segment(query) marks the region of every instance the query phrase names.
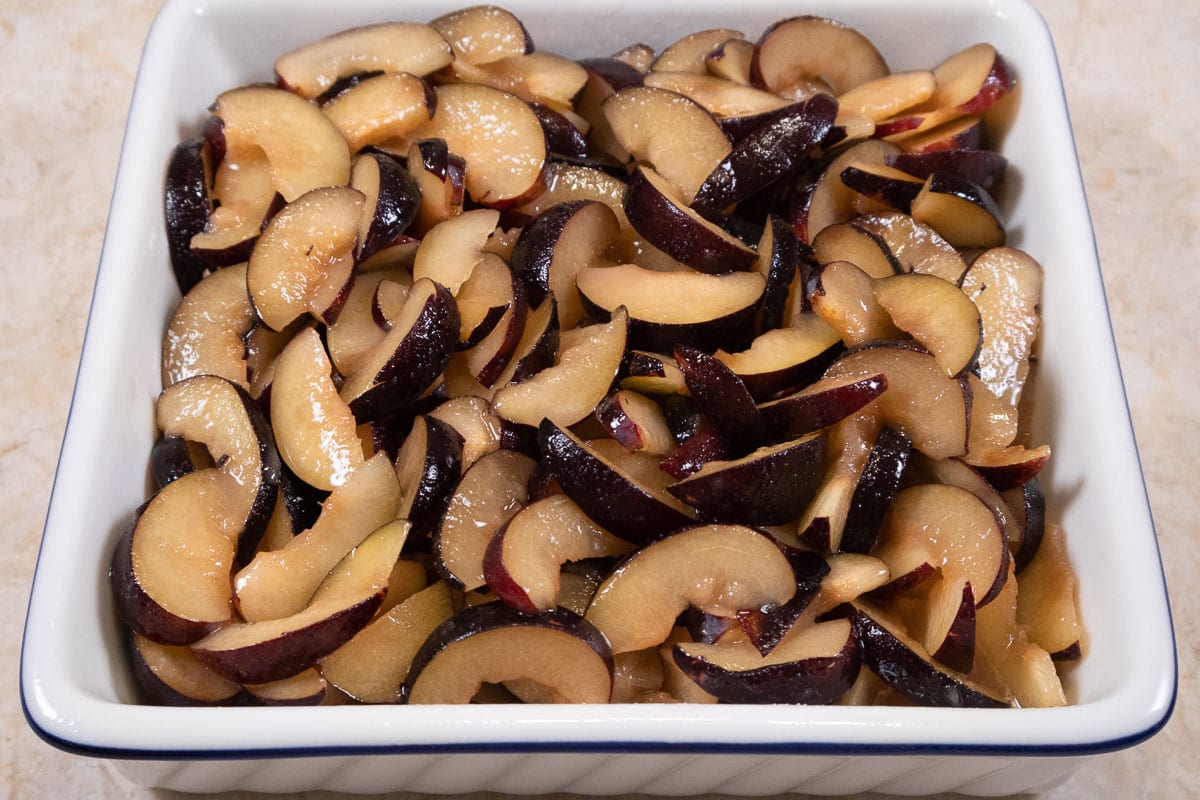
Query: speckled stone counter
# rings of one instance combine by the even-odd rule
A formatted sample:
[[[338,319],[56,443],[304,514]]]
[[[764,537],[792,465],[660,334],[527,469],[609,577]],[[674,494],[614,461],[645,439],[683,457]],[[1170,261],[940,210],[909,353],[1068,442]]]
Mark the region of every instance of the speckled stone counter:
[[[1174,717],[1160,734],[1137,748],[1096,758],[1046,798],[1179,798],[1200,796],[1200,716],[1196,704],[1196,672],[1200,667],[1200,595],[1192,588],[1200,579],[1200,533],[1194,519],[1200,498],[1200,392],[1196,391],[1200,282],[1200,138],[1200,4],[1175,0],[1035,0],[1052,29],[1060,56],[1124,373],[1170,589],[1179,650],[1180,690]],[[12,689],[0,707],[0,798],[147,798],[173,795],[129,786],[103,762],[66,755],[40,741],[23,720],[16,688],[24,612],[85,325],[128,104],[143,39],[159,5],[158,0],[8,0],[0,6],[0,103],[5,117],[0,142],[0,241],[8,242],[0,274],[0,387],[5,424],[0,429],[0,507],[5,508],[5,545],[0,552],[0,598],[11,611],[0,619],[0,668]]]

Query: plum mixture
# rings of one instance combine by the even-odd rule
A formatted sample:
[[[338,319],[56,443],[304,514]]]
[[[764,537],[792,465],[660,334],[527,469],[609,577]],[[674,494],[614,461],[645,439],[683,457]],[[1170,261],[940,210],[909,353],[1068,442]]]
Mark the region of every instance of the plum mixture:
[[[991,136],[1016,109],[1016,72],[989,43],[930,56],[931,69],[895,72],[863,32],[815,15],[780,20],[752,39],[735,29],[699,30],[659,50],[639,42],[605,58],[539,51],[521,20],[499,6],[474,6],[425,22],[388,22],[345,30],[278,56],[273,81],[235,87],[215,97],[206,126],[174,149],[165,176],[166,240],[182,299],[166,326],[151,473],[157,485],[114,549],[110,580],[145,701],[172,704],[675,702],[1052,706],[1066,703],[1058,668],[1082,656],[1086,645],[1063,531],[1048,515],[1038,477],[1051,449],[1031,436],[1027,394],[1036,372],[1043,267],[1008,242],[1001,205],[1008,163]]]

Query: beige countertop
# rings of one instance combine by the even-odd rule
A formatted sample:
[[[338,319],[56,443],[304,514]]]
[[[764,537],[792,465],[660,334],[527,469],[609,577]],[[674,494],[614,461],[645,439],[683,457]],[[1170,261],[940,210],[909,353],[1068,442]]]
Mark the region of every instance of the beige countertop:
[[[1195,520],[1200,501],[1200,393],[1196,389],[1200,232],[1200,4],[1175,0],[1034,0],[1046,16],[1059,51],[1120,354],[1171,594],[1179,650],[1180,690],[1174,717],[1160,734],[1141,746],[1092,760],[1067,783],[1044,796],[1057,800],[1100,797],[1184,798],[1200,796],[1200,771],[1194,765],[1200,742],[1195,670],[1200,669],[1199,597],[1193,586],[1200,578],[1200,535]],[[78,359],[132,85],[143,39],[160,2],[151,0],[94,3],[83,0],[7,0],[0,8],[0,103],[5,119],[0,141],[0,240],[10,243],[0,277],[0,395],[7,424],[0,430],[0,506],[6,510],[5,546],[0,553],[0,599],[11,611],[0,620],[0,670],[13,690],[0,705],[0,797],[146,798],[172,796],[130,786],[103,762],[70,756],[45,745],[25,724],[15,689],[24,611]]]

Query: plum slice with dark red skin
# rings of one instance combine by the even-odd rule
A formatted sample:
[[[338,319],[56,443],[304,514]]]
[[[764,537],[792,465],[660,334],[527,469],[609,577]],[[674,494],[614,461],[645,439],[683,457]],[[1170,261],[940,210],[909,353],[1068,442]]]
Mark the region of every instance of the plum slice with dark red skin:
[[[801,168],[813,155],[832,127],[837,110],[837,101],[821,93],[786,111],[774,112],[769,120],[739,140],[728,155],[721,161],[698,189],[692,206],[698,213],[711,217],[719,215],[741,201]]]
[[[211,376],[196,376],[168,387],[160,396],[156,410],[157,425],[166,437],[178,436],[205,447],[214,463],[236,483],[239,489],[237,504],[230,509],[239,525],[237,558],[242,562],[253,553],[272,514],[281,480],[282,462],[271,425],[259,406],[245,389],[229,381]]]
[[[613,657],[605,637],[584,618],[562,607],[536,614],[524,613],[499,601],[466,607],[435,629],[414,657],[402,691],[402,703],[468,703],[484,683],[496,684],[511,680],[526,680],[542,685],[553,698],[568,702],[608,703],[612,691]]]
[[[708,524],[686,528],[642,547],[615,568],[597,590],[585,617],[607,636],[615,654],[657,646],[667,640],[679,615],[690,606],[720,616],[732,616],[743,610],[783,604],[795,595],[796,583],[791,564],[771,536],[743,525]]]
[[[977,184],[956,174],[935,172],[929,176],[911,204],[911,214],[914,220],[928,224],[934,228],[952,244],[960,248],[990,248],[1002,246],[1006,239],[1003,215],[998,205],[989,193]]]
[[[367,152],[360,155],[352,168],[350,186],[363,192],[365,199],[356,258],[361,262],[383,249],[395,243],[413,222],[422,199],[420,189],[413,177],[397,159],[381,152]]]
[[[350,152],[345,139],[331,120],[314,104],[290,92],[264,84],[254,84],[229,90],[219,95],[210,111],[224,122],[221,131],[230,152],[251,147],[261,147],[271,165],[271,182],[288,203],[313,189],[346,185],[350,175]]]
[[[370,621],[382,603],[393,567],[398,556],[408,527],[406,523],[396,522],[385,526],[369,536],[349,553],[326,577],[307,606],[291,616],[254,623],[230,622],[191,645],[193,652],[202,663],[227,678],[243,684],[276,681],[301,673],[349,640]]]
[[[414,140],[407,153],[406,167],[420,189],[421,201],[413,227],[415,233],[424,233],[443,220],[462,212],[465,196],[465,176],[466,164],[462,157],[450,152],[444,139],[436,138]]]
[[[433,87],[426,81],[410,73],[392,73],[381,74],[361,81],[343,91],[322,106],[322,110],[343,135],[352,154],[365,148],[407,139],[410,133],[419,126],[429,121],[435,111],[437,100]]]
[[[399,484],[386,454],[376,454],[352,472],[344,483],[330,492],[313,527],[296,534],[277,550],[259,551],[233,578],[235,606],[245,621],[256,622],[288,616],[300,611],[311,598],[323,579],[347,553],[362,542],[374,531],[394,519],[400,500]],[[404,534],[409,525],[404,521]]]
[[[333,367],[316,328],[306,327],[293,336],[277,359],[270,397],[270,416],[280,455],[297,476],[320,489],[331,490],[344,483],[363,462],[363,448],[354,416],[338,392],[332,375]]]
[[[235,489],[228,477],[215,468],[192,472],[172,482],[139,507],[114,548],[109,578],[120,618],[134,631],[163,644],[185,645],[203,638],[233,616],[230,576],[235,556],[236,522],[231,519],[230,507]]]
[[[934,660],[961,674],[969,674],[973,669],[975,653],[975,601],[970,582],[960,578],[956,580],[943,580],[936,583],[930,591],[926,604],[923,637],[923,645]]]
[[[1050,458],[1051,450],[1048,444],[1029,449],[1015,444],[1011,447],[969,456],[967,462],[994,487],[1001,492],[1017,488],[1034,478],[1039,474]]]
[[[547,417],[562,425],[574,425],[591,416],[599,404],[607,395],[619,371],[627,340],[628,322],[624,309],[619,307],[608,322],[574,328],[561,334],[559,351],[554,363],[523,381],[503,387],[494,396],[491,409],[498,416],[508,421],[534,427]]]
[[[923,184],[921,180],[899,169],[886,165],[850,163],[841,171],[841,179],[846,186],[862,195],[882,204],[907,213],[913,201],[919,193]]]
[[[353,281],[354,254],[365,198],[361,192],[343,185],[316,188],[291,202],[273,218],[258,240],[250,257],[247,273],[247,285],[253,304],[263,322],[274,330],[281,331],[303,314],[309,313],[327,323],[333,322]]]
[[[806,507],[822,477],[824,439],[818,432],[798,440],[759,448],[741,458],[730,461],[709,461],[698,470],[680,481],[667,487],[672,494],[695,509],[702,520],[714,522],[739,522],[744,524],[767,526],[784,524],[800,515]]]
[[[826,428],[858,411],[883,393],[887,387],[886,375],[880,374],[860,378],[822,379],[795,393],[763,403],[758,406],[767,428],[768,441],[782,441]]]
[[[795,575],[797,590],[792,599],[780,605],[763,609],[751,609],[737,613],[736,619],[742,630],[762,655],[767,656],[784,637],[818,594],[822,581],[830,571],[829,563],[824,557],[816,553],[780,544],[781,548],[787,557]]]
[[[673,185],[685,204],[691,204],[708,175],[730,154],[731,147],[712,114],[690,98],[670,91],[644,86],[624,88],[603,101],[602,112],[621,146],[640,163],[648,163],[669,183]],[[657,136],[655,131],[671,130],[669,137]]]
[[[385,604],[376,617],[347,643],[319,662],[320,672],[334,687],[362,703],[395,703],[400,701],[402,687],[413,657],[430,633],[453,614],[452,592],[446,583],[438,581],[418,590],[387,608]],[[387,604],[392,602],[394,593],[390,589]],[[378,658],[379,653],[388,653],[388,658]]]
[[[480,5],[455,10],[444,14],[431,21],[430,26],[448,42],[455,58],[471,64],[484,64],[511,56],[517,56],[534,52],[534,43],[523,23],[516,15],[498,6]]]
[[[459,317],[454,298],[446,288],[428,279],[421,279],[414,283],[400,318],[387,335],[367,356],[359,373],[350,377],[340,390],[359,422],[373,421],[397,412],[416,401],[434,382],[444,369],[454,351],[459,335]]]
[[[899,137],[903,143],[903,147],[906,152],[923,153],[959,149],[979,149],[983,147],[985,133],[983,116],[965,116],[958,119],[931,128],[924,132],[909,136]]]
[[[557,304],[557,314],[563,328],[572,328],[584,317],[584,311],[575,286],[575,278],[581,268],[604,262],[605,253],[620,233],[620,228],[616,214],[606,204],[591,200],[576,200],[557,204],[538,215],[524,227],[513,248],[510,263],[513,273],[521,278],[530,306],[540,306],[548,295],[553,295]]]
[[[169,256],[177,284],[182,294],[189,292],[209,270],[209,264],[191,251],[191,238],[204,230],[211,208],[211,202],[208,190],[210,169],[206,155],[206,146],[203,138],[197,137],[180,142],[174,149],[167,165],[164,194],[164,210]]]
[[[766,438],[765,424],[752,396],[740,378],[725,364],[699,349],[682,344],[675,347],[676,361],[683,372],[691,394],[701,412],[710,418],[738,456],[744,455],[764,442]]]
[[[762,236],[756,247],[757,258],[755,269],[766,278],[757,331],[762,332],[782,327],[785,321],[789,290],[797,274],[799,259],[799,246],[791,226],[778,215],[771,214],[767,217]]]
[[[747,346],[753,335],[755,318],[765,284],[763,276],[752,272],[733,272],[716,275],[691,271],[659,272],[633,263],[607,267],[584,267],[577,276],[577,286],[587,312],[595,319],[607,319],[619,306],[625,306],[629,315],[629,346],[654,352],[671,352],[675,345],[682,343],[708,351],[723,347],[739,349]]]
[[[681,443],[677,447],[672,453],[660,462],[659,469],[677,480],[682,480],[698,471],[708,462],[732,459],[733,449],[725,438],[707,418],[702,418],[696,430]]]
[[[570,159],[587,159],[590,155],[587,141],[583,133],[566,117],[558,111],[543,103],[531,102],[530,105],[539,120],[546,138],[550,157],[564,157]]]
[[[262,683],[252,683],[244,686],[247,704],[267,706],[308,706],[319,705],[324,700],[329,689],[329,684],[316,668],[311,667],[301,672],[284,679]]]
[[[1045,532],[1046,518],[1046,500],[1040,486],[1040,481],[1035,477],[1025,482],[1018,488],[1010,490],[1003,495],[1009,506],[1018,517],[1022,534],[1019,546],[1013,555],[1014,569],[1017,574],[1022,573],[1028,566],[1038,551]]]
[[[966,676],[956,675],[936,664],[920,644],[907,635],[899,624],[889,619],[883,610],[856,600],[851,619],[861,644],[863,663],[897,691],[920,705],[986,708],[1004,708],[1007,703],[990,695],[981,688],[972,684]]]
[[[901,485],[912,450],[911,442],[904,434],[885,425],[875,440],[862,474],[855,488],[839,545],[839,550],[866,554],[871,551],[883,525],[884,518]]]
[[[164,645],[130,630],[129,635],[130,658],[134,678],[143,697],[152,704],[168,706],[219,706],[240,704],[243,699],[242,687],[237,683],[220,676],[199,662],[187,647],[182,645]]]
[[[398,516],[408,519],[413,526],[405,547],[412,550],[423,542],[427,545],[462,474],[462,440],[458,433],[443,421],[424,415],[415,418],[411,429],[400,448],[395,461],[395,467],[400,484],[402,498]]]
[[[835,620],[808,627],[791,635],[764,657],[751,643],[719,643],[711,645],[681,643],[673,646],[672,657],[677,666],[705,691],[728,703],[764,703],[829,704],[841,697],[856,680],[861,664],[857,639],[850,623],[845,620]]]
[[[627,389],[622,389],[610,394],[597,405],[594,416],[628,452],[645,452],[663,455],[670,453],[675,447],[675,441],[661,408],[657,403],[644,395]]]
[[[472,200],[498,208],[519,206],[544,190],[544,175],[547,153],[545,138],[537,116],[525,101],[513,95],[484,85],[455,83],[436,86],[437,100],[432,120],[417,127],[413,134],[415,138],[442,138],[450,149],[466,161],[465,188]]]
[[[501,600],[519,610],[531,613],[553,610],[559,594],[559,575],[563,562],[622,555],[634,549],[633,545],[610,534],[592,521],[566,495],[553,495],[528,505],[507,521],[492,538],[484,554],[483,571],[487,584]]]
[[[160,436],[152,447],[150,459],[150,472],[156,486],[160,489],[177,479],[198,469],[214,466],[211,458],[204,447],[181,436]]]
[[[787,327],[765,331],[755,338],[747,350],[735,352],[717,351],[713,356],[732,370],[741,380],[756,402],[814,383],[845,349],[840,334],[814,313],[802,313],[793,317]]]
[[[971,389],[966,382],[947,377],[931,355],[917,344],[904,340],[886,340],[865,344],[848,352],[826,370],[826,377],[860,378],[881,374],[887,375],[888,389],[875,402],[886,422],[909,437],[915,448],[935,459],[964,455],[967,449],[968,421],[970,417]]]
[[[1003,180],[1008,164],[1007,158],[995,151],[977,148],[960,148],[923,152],[908,152],[892,154],[885,159],[886,164],[923,180],[936,172],[949,172],[970,180],[989,192]]]
[[[500,256],[490,252],[483,254],[470,279],[463,283],[458,293],[459,303],[460,332],[458,346],[465,349],[467,371],[484,387],[494,386],[507,367],[523,334],[529,307],[521,280],[511,273]],[[478,299],[501,304],[489,308],[475,329],[469,333],[465,328],[480,320]],[[478,336],[478,331],[488,325],[492,325],[473,346],[467,343]],[[501,309],[500,316],[492,322],[489,318],[496,307]]]
[[[405,72],[420,76],[428,74],[449,64],[454,59],[451,47],[439,33],[428,25],[417,23],[389,22],[352,28],[300,46],[283,54],[274,61],[275,78],[278,85],[308,98],[315,98],[329,92],[345,79],[362,73],[391,72]]]
[[[674,187],[655,171],[646,167],[639,167],[630,178],[624,202],[624,211],[633,227],[650,243],[677,260],[701,272],[716,273],[745,270],[751,267],[757,258],[755,251],[719,226],[704,218],[683,203]]]
[[[983,608],[999,596],[1008,576],[1012,556],[999,519],[988,505],[966,489],[946,484],[918,484],[903,489],[896,495],[885,518],[885,524],[873,553],[889,565],[893,581],[904,581],[911,572],[925,573],[927,564],[940,570],[943,578],[956,579],[962,576],[980,588],[975,592],[977,608]]]
[[[884,278],[905,271],[892,253],[883,238],[873,231],[852,222],[838,223],[826,227],[817,235],[812,244],[814,258],[823,267],[835,262],[850,262],[874,279]],[[824,288],[818,276],[818,287]]]
[[[433,536],[434,565],[440,575],[453,587],[468,591],[485,586],[484,557],[490,540],[528,501],[528,487],[536,465],[533,459],[512,450],[499,449],[485,455],[468,468],[452,493]]]
[[[611,533],[636,544],[644,544],[655,540],[675,530],[696,523],[684,507],[668,494],[658,492],[646,486],[589,447],[569,430],[560,427],[547,418],[539,427],[539,443],[543,460],[565,493],[578,504],[585,514]]]
[[[848,25],[831,19],[810,15],[803,15],[780,20],[768,27],[758,39],[751,67],[752,82],[756,85],[775,92],[785,91],[801,81],[815,78],[827,84],[834,94],[842,94],[863,83],[887,75],[890,71],[883,57],[867,37]]]

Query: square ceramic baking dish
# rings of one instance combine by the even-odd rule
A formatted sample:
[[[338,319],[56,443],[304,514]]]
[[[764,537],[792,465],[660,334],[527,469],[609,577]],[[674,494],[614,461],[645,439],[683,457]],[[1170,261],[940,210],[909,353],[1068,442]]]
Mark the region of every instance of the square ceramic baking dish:
[[[22,654],[21,695],[29,723],[49,743],[73,753],[109,759],[134,783],[185,790],[464,791],[694,794],[852,793],[869,789],[909,795],[948,791],[989,796],[1037,790],[1065,779],[1087,756],[1132,745],[1155,733],[1169,717],[1176,692],[1175,652],[1164,581],[1124,394],[1055,52],[1043,20],[1021,0],[834,0],[734,2],[726,0],[609,0],[584,6],[548,0],[514,0],[506,5],[526,23],[539,48],[581,57],[605,55],[638,40],[661,48],[685,33],[711,27],[737,27],[753,38],[775,19],[806,12],[837,17],[871,36],[895,70],[928,67],[977,40],[995,43],[1019,75],[1017,112],[1002,139],[1012,175],[1001,199],[1013,242],[1046,266],[1041,376],[1036,386],[1035,440],[1052,444],[1055,455],[1043,476],[1052,516],[1062,519],[1082,588],[1082,610],[1091,650],[1068,678],[1069,708],[992,710],[791,706],[541,706],[242,708],[162,708],[137,704],[106,579],[112,546],[133,510],[147,495],[147,457],[155,434],[151,409],[159,390],[159,344],[166,320],[178,297],[167,259],[161,200],[164,164],[175,142],[200,130],[208,103],[225,87],[270,79],[274,54],[343,27],[388,19],[427,21],[457,4],[371,0],[349,4],[302,0],[169,0],[150,32],[137,80],[78,377],[32,592]]]

